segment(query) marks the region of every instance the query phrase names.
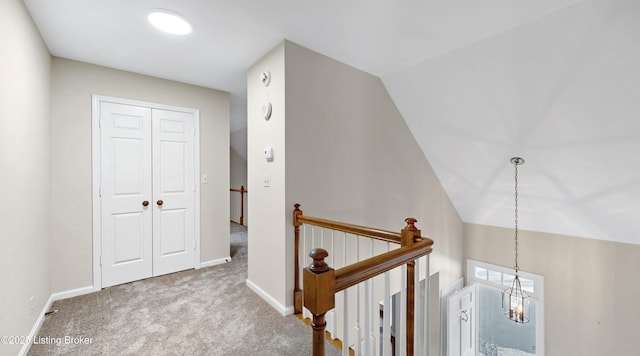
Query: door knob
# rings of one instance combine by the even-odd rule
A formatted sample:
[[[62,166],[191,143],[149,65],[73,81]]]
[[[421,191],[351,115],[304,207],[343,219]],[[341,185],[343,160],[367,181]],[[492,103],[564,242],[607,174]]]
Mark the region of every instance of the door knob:
[[[164,202],[162,201],[164,200],[158,200],[157,203],[158,206],[162,206]]]
[[[142,205],[145,207],[149,205],[149,202],[146,200],[142,202]]]

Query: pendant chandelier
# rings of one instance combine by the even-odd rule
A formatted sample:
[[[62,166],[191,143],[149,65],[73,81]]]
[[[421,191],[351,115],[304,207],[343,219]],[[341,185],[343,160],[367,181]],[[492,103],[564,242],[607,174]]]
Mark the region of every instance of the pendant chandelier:
[[[524,164],[524,159],[519,157],[515,157],[510,160],[515,167],[515,233],[514,238],[515,264],[514,268],[515,272],[515,276],[510,288],[508,288],[502,291],[502,305],[503,313],[511,320],[517,323],[525,323],[529,321],[529,297],[522,289],[518,274],[519,269],[518,262],[518,166]]]

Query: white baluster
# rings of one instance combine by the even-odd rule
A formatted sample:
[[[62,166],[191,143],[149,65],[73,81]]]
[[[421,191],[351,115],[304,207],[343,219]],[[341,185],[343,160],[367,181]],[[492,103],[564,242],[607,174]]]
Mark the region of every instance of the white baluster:
[[[313,231],[313,225],[303,225],[302,233],[303,249],[302,253],[300,254],[302,263],[300,265],[301,270],[299,274],[301,280],[299,282],[304,290],[303,280],[302,282],[303,270],[304,268],[309,265],[309,260],[308,255],[312,247],[309,247],[308,227]],[[302,314],[303,318],[312,318],[312,314],[308,310],[307,308],[303,307]],[[303,297],[304,299],[304,292]]]
[[[355,334],[356,338],[355,347],[356,356],[361,354],[361,343],[362,337],[361,332],[360,319],[361,303],[360,305],[361,295],[361,291],[360,291],[362,284],[358,284],[355,286],[356,290],[356,315]],[[360,236],[356,236],[356,261],[359,262],[360,260]]]
[[[344,339],[343,342],[343,355],[345,355],[345,349],[347,356],[349,355],[349,332],[350,326],[349,319],[350,312],[349,307],[349,303],[347,290],[344,291],[343,326]],[[343,267],[347,265],[347,240],[348,236],[345,231],[343,234]]]
[[[390,272],[385,272],[384,275],[385,291],[384,289],[383,323],[383,331],[382,340],[383,356],[392,356],[391,347],[391,335],[390,324],[391,310],[390,287]]]
[[[371,291],[371,279],[367,279],[364,283],[365,297],[365,308],[364,312],[365,316],[364,327],[364,337],[365,335],[364,344],[364,355],[372,355],[371,344],[369,339],[371,332],[372,323],[371,319],[372,307],[372,301],[373,297]]]
[[[376,327],[377,323],[374,321],[379,320],[380,309],[379,311],[379,304],[375,300],[375,283],[374,279],[370,279],[369,294],[370,305],[367,313],[371,315],[371,320],[369,328],[368,341],[369,346],[372,354],[378,354],[379,356],[379,351],[376,353],[376,336],[377,334],[379,339],[379,327]],[[374,250],[375,240],[371,239],[371,252],[370,257],[374,257]]]
[[[349,347],[350,343],[349,336],[349,327],[350,329],[349,320],[349,313],[350,315],[349,306],[349,289],[345,289],[343,293],[344,314],[343,321],[343,329],[342,352],[342,356],[349,356]]]
[[[311,231],[311,249],[318,247],[321,247],[316,243],[315,230],[316,232],[316,227],[314,226],[312,226]]]
[[[407,315],[406,311],[407,305],[406,301],[407,291],[407,282],[406,284],[407,276],[407,267],[405,263],[401,267],[401,283],[400,304],[399,333],[396,333],[396,344],[399,340],[400,350],[400,356],[406,356],[406,323]]]
[[[335,307],[329,311],[327,315],[327,328],[330,333],[334,339],[337,337],[337,330],[336,311]],[[329,254],[329,266],[335,269],[336,268],[335,263],[334,235],[334,230],[331,230],[331,235],[329,240],[330,246],[326,246],[326,250],[330,251]],[[324,228],[323,231],[323,243],[325,238],[324,233]]]
[[[344,232],[343,245],[343,267],[347,265],[347,234],[348,233]]]
[[[422,337],[424,341],[424,355],[427,355],[429,351],[429,308],[430,270],[430,257],[428,254],[425,258],[425,269],[426,267],[424,293],[425,297],[423,307],[424,311],[423,320],[423,333]]]
[[[415,261],[415,275],[414,284],[415,286],[414,293],[414,350],[417,355],[425,355],[423,351],[421,336],[422,335],[422,325],[421,318],[422,314],[421,311],[422,303],[420,303],[420,295],[421,291],[420,284],[420,258]]]

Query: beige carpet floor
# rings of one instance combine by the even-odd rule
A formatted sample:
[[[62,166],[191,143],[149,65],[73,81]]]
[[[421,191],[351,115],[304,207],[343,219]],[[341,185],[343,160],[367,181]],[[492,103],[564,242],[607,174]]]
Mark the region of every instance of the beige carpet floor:
[[[190,270],[107,288],[95,293],[58,301],[53,304],[52,309],[58,309],[57,314],[48,315],[28,355],[311,355],[311,328],[293,316],[284,317],[246,287],[247,269],[247,229],[243,226],[231,223],[231,249],[232,261],[226,264],[197,270]],[[327,343],[326,355],[339,355],[339,351]]]

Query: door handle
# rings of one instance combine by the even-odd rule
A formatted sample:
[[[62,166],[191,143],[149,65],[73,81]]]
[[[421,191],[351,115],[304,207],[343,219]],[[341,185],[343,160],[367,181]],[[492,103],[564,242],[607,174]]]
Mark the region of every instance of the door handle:
[[[142,202],[143,207],[144,206],[145,207],[149,205],[149,201],[145,200]]]
[[[162,206],[164,202],[162,201],[164,200],[158,200],[157,203],[158,206]]]
[[[462,316],[461,314],[461,320],[465,322],[467,322],[469,318],[466,310],[462,310],[461,312]]]

